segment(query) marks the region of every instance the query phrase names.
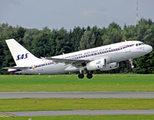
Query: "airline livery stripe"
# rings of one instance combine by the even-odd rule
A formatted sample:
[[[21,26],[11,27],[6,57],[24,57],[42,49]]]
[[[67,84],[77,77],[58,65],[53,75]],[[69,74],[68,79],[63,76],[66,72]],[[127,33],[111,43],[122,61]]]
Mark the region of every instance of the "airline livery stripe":
[[[70,57],[66,57],[66,58],[75,59],[83,58],[91,56],[96,55],[107,53],[115,51],[120,51],[118,50],[126,49],[126,48],[134,46],[134,44],[129,45],[121,46],[121,47],[109,50],[102,51],[100,52],[101,51],[97,52],[88,54],[75,57],[71,57],[70,55]]]
[[[55,63],[53,61],[51,62],[38,65],[35,65],[28,68],[31,69],[32,69],[40,67],[50,65]]]

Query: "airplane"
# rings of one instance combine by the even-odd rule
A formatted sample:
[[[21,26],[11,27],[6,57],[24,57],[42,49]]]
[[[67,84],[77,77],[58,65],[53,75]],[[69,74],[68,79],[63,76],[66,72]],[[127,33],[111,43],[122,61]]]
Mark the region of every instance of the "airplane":
[[[83,70],[88,70],[87,77],[89,79],[93,77],[92,72],[92,71],[96,70],[105,71],[115,69],[119,67],[119,62],[129,60],[132,68],[134,68],[133,61],[133,59],[147,54],[151,52],[153,48],[149,45],[142,43],[144,42],[138,41],[126,41],[118,43],[108,45],[79,51],[61,55],[56,56],[52,57],[46,57],[38,58],[36,57],[21,45],[14,39],[10,39],[6,40],[7,45],[11,53],[16,64],[16,66],[12,67],[6,67],[3,69],[8,69],[9,72],[17,73],[30,74],[40,74],[38,75],[45,74],[59,74],[66,73],[74,71],[79,71],[78,78],[82,79],[83,78],[84,78]]]

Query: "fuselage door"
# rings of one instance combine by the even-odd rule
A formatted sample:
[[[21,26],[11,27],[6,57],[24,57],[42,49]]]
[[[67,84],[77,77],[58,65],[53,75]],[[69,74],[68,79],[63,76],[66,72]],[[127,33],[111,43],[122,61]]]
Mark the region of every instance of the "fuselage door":
[[[130,45],[126,44],[125,49],[125,53],[131,52]]]

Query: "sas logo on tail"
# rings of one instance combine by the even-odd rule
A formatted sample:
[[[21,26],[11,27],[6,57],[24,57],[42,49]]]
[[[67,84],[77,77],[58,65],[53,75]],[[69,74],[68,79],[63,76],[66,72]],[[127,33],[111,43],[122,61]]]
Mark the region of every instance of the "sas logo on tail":
[[[23,59],[27,59],[28,58],[28,54],[30,53],[26,53],[26,54],[17,55],[17,57],[16,61]]]

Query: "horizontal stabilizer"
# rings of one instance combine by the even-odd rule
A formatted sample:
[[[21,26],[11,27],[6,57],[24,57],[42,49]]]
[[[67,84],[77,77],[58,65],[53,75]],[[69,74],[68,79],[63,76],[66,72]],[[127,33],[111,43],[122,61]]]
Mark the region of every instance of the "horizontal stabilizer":
[[[25,70],[29,68],[30,67],[5,67],[2,69],[12,69]]]

